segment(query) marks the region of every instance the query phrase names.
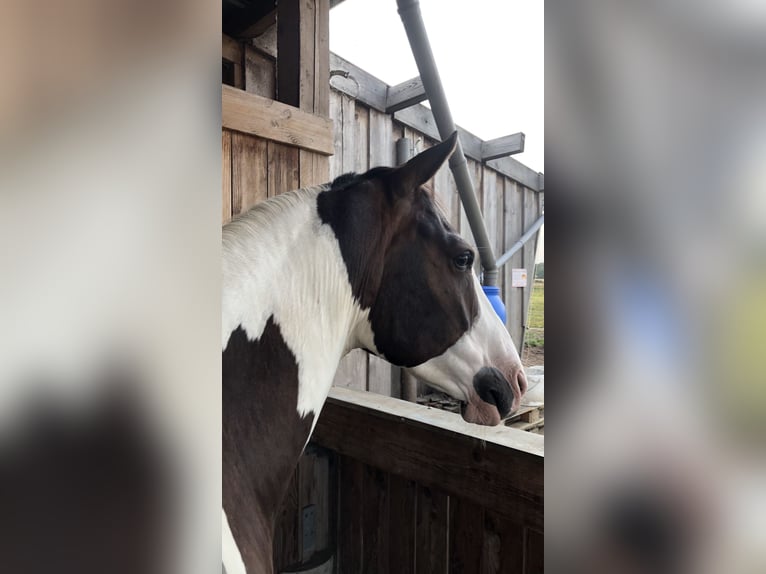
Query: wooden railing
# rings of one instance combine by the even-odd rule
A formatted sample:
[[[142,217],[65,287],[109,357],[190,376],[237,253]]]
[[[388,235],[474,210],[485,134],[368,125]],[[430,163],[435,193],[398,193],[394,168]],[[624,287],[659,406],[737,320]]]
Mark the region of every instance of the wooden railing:
[[[335,560],[338,574],[365,572],[409,572],[443,574],[458,572],[519,573],[542,572],[544,437],[504,427],[482,427],[465,422],[457,415],[369,393],[334,387],[317,424],[312,442],[335,453],[337,491],[333,492],[336,534]]]

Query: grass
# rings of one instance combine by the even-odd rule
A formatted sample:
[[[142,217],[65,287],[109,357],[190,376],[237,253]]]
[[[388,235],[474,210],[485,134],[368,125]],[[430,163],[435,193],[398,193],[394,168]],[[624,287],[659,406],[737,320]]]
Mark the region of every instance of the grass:
[[[526,334],[525,341],[526,345],[532,347],[544,347],[544,281],[540,280],[535,280],[530,300],[528,323],[529,327]]]

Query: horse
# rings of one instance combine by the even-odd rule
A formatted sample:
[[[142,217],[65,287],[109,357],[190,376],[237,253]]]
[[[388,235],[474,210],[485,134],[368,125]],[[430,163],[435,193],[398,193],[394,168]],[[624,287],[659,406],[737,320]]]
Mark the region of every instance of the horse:
[[[507,330],[492,308],[473,270],[475,250],[451,227],[423,185],[431,179],[457,146],[456,134],[396,168],[376,167],[363,174],[345,174],[326,185],[289,192],[261,203],[223,227],[222,286],[223,529],[224,565],[227,573],[271,574],[275,521],[292,474],[317,422],[342,356],[358,347],[409,370],[428,384],[464,402],[463,419],[481,425],[496,425],[510,412],[517,409],[527,385],[520,359]]]

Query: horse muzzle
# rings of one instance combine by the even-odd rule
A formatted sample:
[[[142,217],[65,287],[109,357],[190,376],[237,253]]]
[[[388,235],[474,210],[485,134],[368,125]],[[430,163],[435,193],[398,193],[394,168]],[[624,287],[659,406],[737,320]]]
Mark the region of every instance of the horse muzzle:
[[[497,367],[484,367],[478,371],[474,377],[473,384],[474,389],[462,414],[464,419],[468,422],[490,426],[498,425],[501,420],[519,408],[521,399],[527,388],[527,383],[523,368],[518,364],[507,370],[507,376]]]

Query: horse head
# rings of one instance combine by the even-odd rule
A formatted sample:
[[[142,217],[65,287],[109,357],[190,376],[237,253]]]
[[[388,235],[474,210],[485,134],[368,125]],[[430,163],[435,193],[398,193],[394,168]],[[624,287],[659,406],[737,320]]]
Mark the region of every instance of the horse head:
[[[520,359],[508,332],[488,301],[473,270],[475,251],[451,226],[422,184],[430,180],[456,148],[457,133],[441,143],[421,153],[402,166],[395,168],[378,167],[360,175],[350,174],[337,178],[328,190],[318,195],[318,212],[323,223],[331,226],[338,240],[355,300],[369,313],[354,330],[355,344],[397,365],[408,368],[428,384],[464,402],[463,418],[470,422],[493,425],[517,408],[527,385]]]

